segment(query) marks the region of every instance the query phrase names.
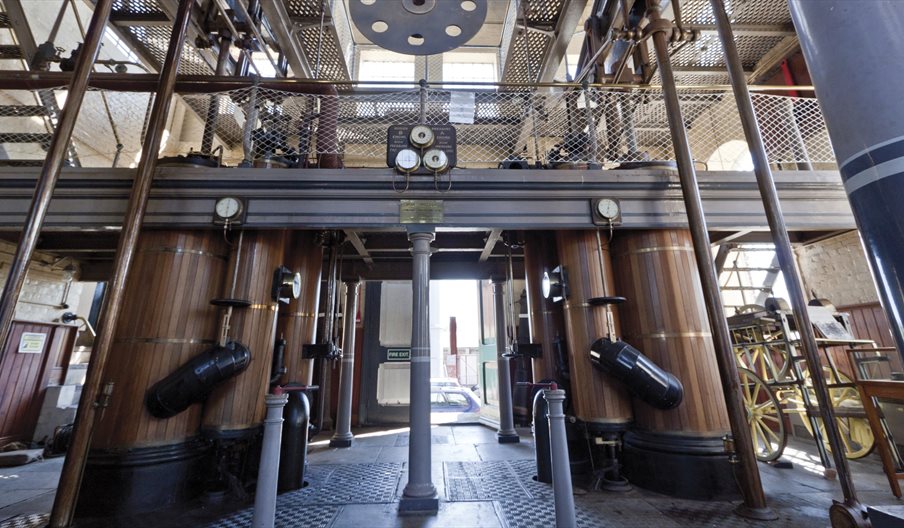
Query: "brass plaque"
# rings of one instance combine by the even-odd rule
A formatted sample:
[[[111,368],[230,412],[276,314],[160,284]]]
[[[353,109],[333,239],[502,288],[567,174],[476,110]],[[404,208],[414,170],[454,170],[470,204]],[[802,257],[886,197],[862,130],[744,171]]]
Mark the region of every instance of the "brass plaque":
[[[405,224],[438,224],[443,222],[444,212],[443,201],[439,200],[400,200],[400,223]]]

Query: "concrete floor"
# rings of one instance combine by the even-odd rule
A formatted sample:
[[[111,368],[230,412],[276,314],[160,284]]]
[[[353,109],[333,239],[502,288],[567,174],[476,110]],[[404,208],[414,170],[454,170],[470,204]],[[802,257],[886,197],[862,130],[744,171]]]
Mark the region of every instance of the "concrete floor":
[[[405,428],[357,429],[355,445],[350,449],[330,449],[327,440],[315,439],[310,448],[306,488],[279,496],[277,525],[286,527],[375,528],[392,527],[445,528],[546,527],[555,525],[551,487],[530,480],[534,472],[532,441],[527,430],[521,430],[522,443],[498,445],[494,430],[481,426],[454,425],[433,427],[433,476],[442,502],[437,516],[400,517],[397,512],[399,497],[407,480],[406,470],[408,434]],[[840,493],[837,481],[823,480],[814,445],[792,440],[784,458],[794,463],[793,469],[780,469],[760,463],[764,488],[780,520],[768,523],[749,522],[732,514],[733,503],[716,501],[707,502],[680,500],[638,489],[623,493],[591,492],[575,488],[579,527],[726,527],[759,525],[772,527],[829,526],[828,509]],[[16,468],[0,468],[0,528],[40,526],[51,506],[63,459],[53,459]],[[247,505],[228,513],[216,513],[202,506],[187,512],[139,516],[121,524],[130,528],[180,526],[238,527],[250,525],[252,511]],[[871,505],[902,505],[891,493],[876,454],[850,464],[862,503]]]

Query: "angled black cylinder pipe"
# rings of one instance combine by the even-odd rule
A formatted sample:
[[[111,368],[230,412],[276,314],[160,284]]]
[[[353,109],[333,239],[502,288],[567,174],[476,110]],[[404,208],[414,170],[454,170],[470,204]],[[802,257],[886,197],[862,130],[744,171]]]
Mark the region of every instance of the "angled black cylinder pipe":
[[[677,407],[682,402],[684,391],[683,386],[678,378],[660,367],[634,347],[623,341],[612,341],[607,338],[602,338],[592,343],[590,353],[591,363],[597,368],[622,382],[638,398],[658,409],[667,410]]]

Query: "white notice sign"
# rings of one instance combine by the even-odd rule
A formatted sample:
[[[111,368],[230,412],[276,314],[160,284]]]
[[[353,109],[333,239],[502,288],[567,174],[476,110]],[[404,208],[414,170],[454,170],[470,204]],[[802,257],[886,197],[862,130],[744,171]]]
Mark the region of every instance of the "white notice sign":
[[[450,123],[461,124],[474,124],[475,106],[475,94],[472,92],[451,92],[450,108],[449,113],[449,119]]]
[[[32,333],[26,332],[21,335],[20,341],[18,349],[18,353],[28,353],[39,354],[43,352],[47,336],[47,334],[41,333]]]

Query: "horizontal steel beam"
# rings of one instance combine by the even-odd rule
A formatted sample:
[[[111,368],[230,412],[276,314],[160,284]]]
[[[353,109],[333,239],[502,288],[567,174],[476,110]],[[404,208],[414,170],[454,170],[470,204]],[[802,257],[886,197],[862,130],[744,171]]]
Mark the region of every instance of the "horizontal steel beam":
[[[688,225],[676,175],[666,170],[609,170],[587,171],[545,170],[453,170],[451,192],[437,192],[432,177],[413,177],[408,191],[399,195],[392,187],[393,171],[386,169],[247,169],[159,168],[145,221],[148,226],[194,228],[212,227],[215,200],[224,196],[236,196],[246,201],[246,226],[257,228],[340,228],[364,230],[400,229],[400,205],[403,200],[432,201],[427,208],[442,215],[438,228],[471,229],[542,229],[592,228],[591,200],[607,196],[621,200],[623,228],[679,228]],[[118,229],[122,221],[134,169],[64,169],[47,217],[46,227],[60,230]],[[837,171],[787,171],[776,173],[776,180],[789,229],[797,231],[853,229],[855,224]],[[768,229],[752,172],[700,172],[700,185],[709,226],[713,231]],[[40,168],[0,168],[0,229],[20,230]]]

